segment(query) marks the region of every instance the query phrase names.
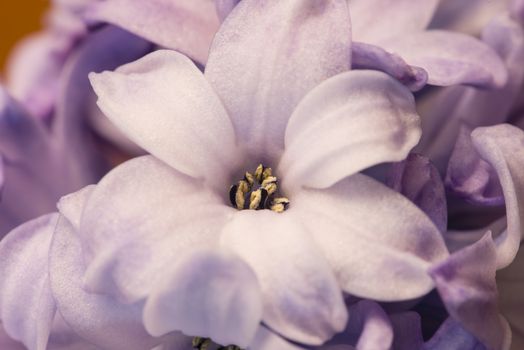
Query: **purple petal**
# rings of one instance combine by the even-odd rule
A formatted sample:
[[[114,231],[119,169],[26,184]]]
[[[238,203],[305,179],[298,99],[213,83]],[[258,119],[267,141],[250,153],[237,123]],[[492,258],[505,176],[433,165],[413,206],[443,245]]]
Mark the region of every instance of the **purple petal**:
[[[81,245],[72,225],[65,217],[61,216],[58,221],[50,251],[49,272],[52,290],[60,313],[69,326],[84,339],[102,348],[117,349],[133,349],[140,350],[152,348],[160,342],[147,334],[141,322],[142,308],[140,304],[133,304],[125,305],[112,298],[97,294],[87,293],[82,287],[82,277],[84,273],[83,255]]]
[[[450,317],[444,322],[430,340],[424,344],[423,350],[487,350],[485,346],[478,341],[474,336],[463,328],[459,322]]]
[[[235,136],[232,125],[222,104],[198,68],[186,57],[174,51],[160,50],[146,56],[135,62],[122,66],[112,73],[108,71],[98,74],[90,73],[89,78],[98,97],[98,104],[107,117],[132,140],[155,156],[184,174],[205,180],[213,186],[218,185],[223,186],[229,180],[230,170],[234,168],[240,157],[235,142]]]
[[[290,339],[307,344],[319,345],[344,329],[347,321],[347,312],[342,297],[342,293],[327,262],[315,245],[308,233],[301,224],[286,213],[281,215],[267,210],[257,211],[239,211],[224,228],[221,238],[221,245],[231,250],[244,259],[256,274],[261,288],[264,308],[263,322],[280,334]]]
[[[352,42],[352,69],[363,69],[380,70],[390,75],[406,86],[412,91],[417,91],[426,85],[427,79],[427,73],[424,69],[417,67],[408,65],[401,57],[393,53],[388,52],[378,46],[357,42]]]
[[[511,13],[512,18],[521,23],[524,23],[524,0],[514,0],[512,1],[511,2],[511,8],[510,15]]]
[[[139,0],[112,0],[94,2],[86,14],[88,18],[114,24],[164,47],[180,51],[202,63],[206,63],[210,46],[219,25],[219,21],[215,8],[214,0],[151,0],[147,1]]]
[[[448,160],[456,140],[461,125],[466,124],[473,128],[478,126],[491,125],[503,122],[508,118],[508,114],[520,90],[524,75],[524,34],[520,26],[506,17],[498,17],[484,31],[483,40],[496,50],[503,60],[509,73],[509,78],[505,88],[487,91],[465,87],[453,87],[442,90],[421,100],[417,107],[421,114],[424,132],[418,151],[428,156],[436,165],[439,170],[443,173],[447,166]]]
[[[22,342],[31,350],[46,350],[49,336],[56,310],[56,306],[50,289],[48,274],[48,254],[54,228],[58,219],[58,214],[48,214],[23,224],[12,231],[2,241],[0,245],[0,296],[0,316],[4,328],[11,337]]]
[[[304,350],[304,348],[293,345],[289,342],[285,340],[281,337],[263,326],[260,326],[256,333],[255,337],[251,343],[249,349],[256,350],[276,350],[274,349],[283,350]]]
[[[326,188],[346,177],[379,163],[403,160],[420,137],[419,118],[416,113],[413,96],[408,89],[384,73],[373,71],[350,71],[327,80],[314,89],[302,100],[289,121],[285,136],[285,151],[280,162],[278,171],[283,174],[283,186],[289,193],[303,186],[318,188]]]
[[[472,203],[483,205],[504,205],[504,199],[501,186],[496,173],[492,166],[481,158],[476,151],[471,138],[471,129],[463,124],[460,130],[455,147],[449,161],[448,168],[446,175],[446,186],[456,194]]]
[[[435,281],[436,287],[451,317],[460,322],[463,327],[474,335],[489,348],[496,349],[504,349],[508,347],[511,337],[507,323],[499,314],[497,299],[497,288],[495,279],[496,267],[496,248],[489,231],[482,239],[472,245],[454,253],[446,260],[431,268],[431,274]]]
[[[241,0],[215,0],[216,8],[217,13],[220,20],[222,23],[225,19],[233,9]]]
[[[393,165],[386,180],[387,185],[407,197],[423,211],[424,211],[442,233],[447,229],[447,207],[444,186],[438,170],[434,166],[428,159],[420,155],[414,154],[410,154],[406,160]]]
[[[407,34],[424,30],[429,23],[438,4],[438,0],[413,1],[411,0],[350,0],[351,20],[353,28],[353,40],[379,45],[391,37],[403,36]]]
[[[498,126],[478,128],[472,132],[472,137],[473,143],[477,151],[483,159],[489,163],[496,171],[503,190],[506,205],[507,227],[507,231],[500,233],[494,232],[494,239],[497,245],[497,268],[501,268],[507,266],[514,258],[519,248],[520,242],[524,234],[522,228],[521,217],[524,213],[520,200],[524,195],[524,173],[522,172],[524,157],[524,131],[508,124],[496,125]]]
[[[291,206],[288,212],[295,217],[313,234],[316,244],[320,247],[335,273],[342,289],[346,292],[360,297],[384,301],[396,301],[416,298],[429,292],[433,287],[433,283],[427,272],[429,264],[443,260],[448,254],[441,234],[428,217],[409,200],[381,183],[361,174],[356,174],[327,189],[319,190],[305,189],[291,197]]]
[[[27,348],[21,343],[15,340],[8,336],[1,324],[0,325],[0,348],[2,349],[15,350],[27,350]]]
[[[71,158],[67,161],[76,165],[80,169],[74,169],[74,173],[85,174],[93,173],[90,169],[99,168],[100,156],[97,152],[98,148],[94,143],[91,130],[85,125],[97,116],[102,115],[96,104],[96,97],[87,76],[91,72],[97,72],[114,69],[121,65],[140,58],[151,50],[150,43],[118,28],[107,26],[89,35],[68,62],[61,79],[61,90],[57,108],[57,112],[53,125],[54,134],[58,138],[59,148],[70,149]],[[96,178],[81,184],[84,185],[96,182],[103,173],[98,173]],[[109,123],[111,129],[102,135],[110,134],[112,130],[118,130],[115,126]],[[121,147],[123,142],[116,142],[119,140],[109,139]],[[127,146],[132,141],[126,141],[123,146]],[[70,190],[77,190],[79,187]]]
[[[148,298],[144,308],[144,323],[149,333],[158,336],[177,330],[181,331],[185,334],[191,336],[208,337],[218,344],[234,344],[242,348],[247,347],[255,335],[262,317],[262,302],[259,285],[254,273],[245,262],[235,255],[222,251],[213,251],[200,250],[187,254],[177,262],[171,270],[164,273],[164,277],[153,290]]]
[[[352,305],[349,309],[349,313],[350,317],[348,323],[346,332],[349,332],[352,337],[359,340],[356,343],[356,349],[363,350],[390,350],[393,339],[393,333],[392,326],[385,312],[377,303],[368,300],[364,300]]]
[[[434,30],[406,35],[386,42],[380,45],[389,51],[396,52],[411,65],[417,66],[426,70],[428,74],[428,84],[446,86],[460,84],[491,88],[499,88],[504,86],[508,79],[508,73],[502,61],[494,50],[484,43],[476,39],[463,34],[438,30]],[[484,58],[479,61],[479,57]]]
[[[392,347],[393,350],[421,349],[424,343],[423,339],[419,314],[410,311],[409,312],[398,313],[390,315],[390,320],[393,328],[394,336]]]
[[[351,40],[351,29],[347,2],[343,0],[298,1],[290,0],[273,1],[243,0],[236,7],[215,37],[206,69],[205,75],[223,102],[233,122],[238,140],[254,157],[273,156],[278,155],[283,150],[285,127],[294,109],[305,94],[323,80],[350,68]]]
[[[85,288],[93,292],[111,295],[127,302],[136,302],[146,297],[157,281],[165,278],[163,271],[174,263],[182,253],[192,248],[211,248],[217,245],[221,228],[235,210],[223,204],[223,199],[197,180],[177,172],[162,162],[151,156],[144,156],[124,163],[113,170],[100,181],[84,207],[79,232],[83,247],[83,254],[87,267],[84,278]]]

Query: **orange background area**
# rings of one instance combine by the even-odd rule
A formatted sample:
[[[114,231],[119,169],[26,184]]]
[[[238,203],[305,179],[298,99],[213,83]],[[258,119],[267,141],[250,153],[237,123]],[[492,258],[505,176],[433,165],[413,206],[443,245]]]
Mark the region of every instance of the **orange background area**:
[[[43,16],[48,5],[49,0],[0,0],[0,68],[3,72],[9,51],[12,49],[16,42],[31,32],[38,31],[43,25]]]

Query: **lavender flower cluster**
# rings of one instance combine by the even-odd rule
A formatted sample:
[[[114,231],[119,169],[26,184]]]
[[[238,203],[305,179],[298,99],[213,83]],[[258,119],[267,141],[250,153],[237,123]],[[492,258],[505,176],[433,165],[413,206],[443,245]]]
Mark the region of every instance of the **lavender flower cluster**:
[[[54,0],[44,30],[21,42],[10,58],[7,81],[0,89],[0,350],[63,350],[240,350],[483,350],[524,350],[524,251],[519,250],[524,234],[524,0]]]

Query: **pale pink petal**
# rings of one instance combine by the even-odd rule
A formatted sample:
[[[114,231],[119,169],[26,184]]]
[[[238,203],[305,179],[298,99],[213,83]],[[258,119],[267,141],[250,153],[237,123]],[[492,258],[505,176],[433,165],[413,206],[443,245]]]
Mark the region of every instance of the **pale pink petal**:
[[[304,98],[294,112],[286,129],[285,148],[278,170],[281,174],[284,188],[289,191],[304,186],[319,188],[325,188],[348,176],[379,163],[403,160],[411,149],[417,143],[420,136],[419,118],[416,112],[413,95],[407,88],[386,74],[375,71],[351,71],[332,78],[319,85]]]
[[[301,98],[311,89],[323,80],[350,68],[350,42],[351,32],[348,6],[345,0],[326,0],[312,1],[290,0],[268,1],[242,0],[223,24],[213,43],[205,73],[206,77],[222,100],[233,122],[238,139],[255,157],[273,157],[282,151],[284,144],[284,132],[288,119]]]
[[[382,184],[362,174],[356,174],[325,190],[305,189],[290,198],[291,202],[288,212],[299,219],[313,234],[315,241],[322,250],[334,271],[342,290],[356,296],[383,301],[393,301],[417,298],[429,292],[434,286],[427,270],[431,263],[443,260],[448,254],[440,233],[428,217],[408,199]]]
[[[299,221],[294,221],[287,213],[279,214],[266,210],[261,211],[240,211],[224,228],[221,240],[222,245],[232,250],[245,260],[254,271],[259,281],[262,293],[264,309],[263,320],[270,328],[283,335],[298,342],[318,345],[344,329],[347,319],[347,314],[340,289],[337,284],[335,278],[326,261],[314,244],[309,233],[301,225]]]

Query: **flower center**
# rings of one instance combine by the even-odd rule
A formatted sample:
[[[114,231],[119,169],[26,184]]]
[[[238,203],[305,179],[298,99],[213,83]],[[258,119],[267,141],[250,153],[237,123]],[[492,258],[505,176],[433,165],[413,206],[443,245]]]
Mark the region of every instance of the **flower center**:
[[[194,337],[192,341],[192,345],[193,349],[202,350],[215,350],[213,349],[220,350],[241,350],[241,348],[235,345],[232,345],[222,346],[214,344],[210,338],[196,337]]]
[[[246,172],[243,179],[231,186],[229,193],[229,197],[232,205],[239,210],[249,209],[253,210],[268,209],[280,213],[286,210],[289,205],[289,200],[285,197],[280,197],[277,195],[278,191],[278,179],[272,173],[272,169],[259,164],[254,173]]]

